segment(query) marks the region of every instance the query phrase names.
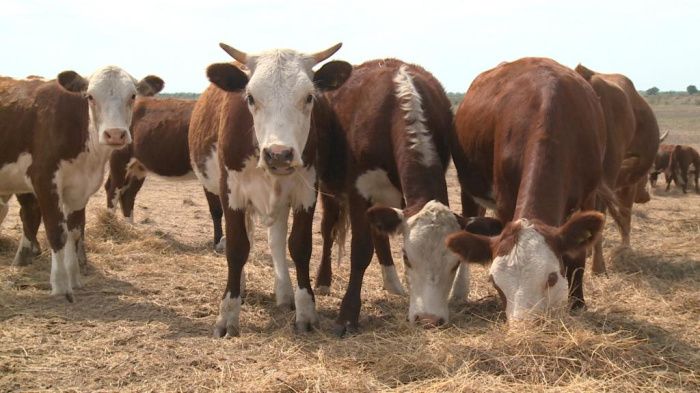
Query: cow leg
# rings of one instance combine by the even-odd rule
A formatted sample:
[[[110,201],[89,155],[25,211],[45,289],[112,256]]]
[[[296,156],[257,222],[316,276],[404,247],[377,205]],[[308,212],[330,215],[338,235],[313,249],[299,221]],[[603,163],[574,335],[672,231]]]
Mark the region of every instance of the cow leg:
[[[291,257],[295,264],[297,281],[298,286],[294,295],[296,314],[295,327],[298,332],[304,332],[309,331],[314,327],[318,327],[319,321],[316,311],[314,294],[311,288],[309,266],[312,250],[312,226],[315,207],[313,204],[307,209],[301,208],[294,211],[293,223],[288,246]]]
[[[125,217],[126,221],[132,224],[134,223],[133,212],[136,196],[144,183],[145,177],[129,176],[128,182],[125,188],[121,190],[119,199],[123,215]]]
[[[82,239],[83,235],[83,228],[85,220],[85,208],[68,213],[67,219],[67,238],[64,257],[65,265],[69,275],[69,279],[73,288],[81,288],[82,284],[80,278],[80,264],[86,264],[86,257],[84,251],[84,247]],[[69,211],[67,206],[64,211]],[[81,251],[83,255],[80,255]]]
[[[9,210],[9,199],[10,199],[12,195],[0,195],[0,225],[1,225],[5,218]]]
[[[406,294],[400,280],[395,267],[391,253],[390,244],[388,236],[373,229],[371,231],[373,245],[380,264],[382,268],[383,288],[390,293],[398,295],[404,295]]]
[[[335,240],[334,235],[334,228],[337,232],[337,226],[341,220],[341,207],[335,196],[324,193],[321,193],[321,201],[323,209],[321,224],[321,230],[323,242],[321,259],[316,278],[315,285],[315,293],[319,295],[329,295],[332,278],[332,263],[331,259],[332,253],[332,248]]]
[[[228,207],[224,211],[225,217],[226,239],[226,256],[228,268],[228,273],[226,289],[220,304],[219,314],[215,323],[213,333],[214,337],[239,336],[239,320],[241,305],[241,285],[243,269],[248,257],[251,245],[246,230],[246,209],[233,210]]]
[[[622,208],[620,212],[623,225],[619,228],[622,241],[622,248],[630,248],[630,237],[631,225],[632,207],[634,202],[636,190],[634,186],[628,186],[619,190],[618,195],[618,199]]]
[[[23,226],[23,236],[18,248],[17,252],[13,261],[13,265],[18,266],[25,266],[31,263],[34,256],[40,254],[40,248],[37,238],[37,234],[41,221],[41,213],[37,199],[32,193],[26,194],[18,194],[17,199],[20,204],[20,215]]]
[[[88,262],[85,247],[85,208],[72,212],[68,217],[68,221],[67,223],[69,231],[73,232],[76,237],[75,245],[76,247],[76,253],[79,267],[85,271],[87,268]]]
[[[456,301],[467,300],[469,292],[469,288],[470,282],[469,283],[470,276],[469,265],[466,263],[461,263],[455,276],[452,287],[450,296],[451,300]]]
[[[680,167],[680,175],[682,183],[682,190],[684,194],[687,193],[688,183],[688,165],[685,165],[685,163],[682,163]]]
[[[565,267],[566,275],[569,285],[569,304],[572,311],[575,310],[585,309],[585,302],[583,290],[583,279],[585,268],[585,264],[586,252],[584,251],[575,256],[564,255],[562,259]]]
[[[289,271],[286,260],[286,242],[288,225],[287,224],[289,213],[289,207],[285,207],[279,211],[272,225],[268,227],[268,244],[272,257],[275,274],[275,279],[274,290],[277,306],[284,308],[291,308],[294,303],[294,298]]]
[[[358,328],[359,317],[361,306],[361,289],[365,271],[369,264],[373,253],[373,247],[369,222],[367,220],[366,211],[369,206],[365,200],[359,195],[352,193],[350,197],[350,215],[352,232],[351,249],[351,268],[350,277],[347,289],[341,304],[339,313],[334,330],[337,336],[342,336],[348,329],[352,330]]]
[[[601,234],[595,242],[594,245],[592,260],[592,273],[595,275],[601,275],[606,274],[606,270],[605,261],[603,253],[603,237]],[[596,210],[604,214],[606,213],[606,207],[604,203],[600,199],[596,198]]]
[[[462,187],[461,194],[462,212],[462,216],[466,218],[471,217],[480,217],[485,215],[486,209],[475,202],[474,198]]]
[[[222,252],[225,244],[221,241],[223,236],[222,229],[222,222],[223,210],[219,196],[216,195],[204,189],[205,196],[207,200],[208,205],[213,224],[214,232],[214,248],[218,251]]]
[[[700,178],[700,162],[695,164],[694,165],[694,171],[695,185],[695,189],[696,193],[700,194],[700,185],[698,182],[698,181]],[[1,223],[1,219],[0,221]]]
[[[110,211],[114,212],[118,203],[119,198],[118,194],[118,190],[115,185],[115,181],[112,179],[112,175],[110,174],[105,182],[104,186],[106,197],[107,207]]]

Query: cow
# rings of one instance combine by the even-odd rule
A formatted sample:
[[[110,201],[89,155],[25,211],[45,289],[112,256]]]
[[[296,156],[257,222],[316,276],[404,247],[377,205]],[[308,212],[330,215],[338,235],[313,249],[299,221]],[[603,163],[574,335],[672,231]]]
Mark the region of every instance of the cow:
[[[137,99],[134,109],[131,131],[133,143],[124,148],[113,152],[109,161],[109,174],[105,186],[108,209],[115,209],[119,204],[126,220],[133,223],[133,211],[136,195],[143,184],[146,176],[150,173],[173,181],[195,179],[190,161],[188,143],[188,128],[195,101],[178,99],[159,99],[146,97]],[[214,227],[214,246],[218,248],[222,235],[221,221],[223,213],[218,196],[209,192],[204,189]]]
[[[639,182],[646,182],[647,175],[654,162],[660,141],[664,139],[668,133],[660,138],[658,125],[654,113],[646,101],[640,96],[631,80],[622,74],[604,74],[593,71],[580,64],[574,70],[589,82],[599,97],[604,114],[606,129],[606,146],[603,166],[604,170],[603,178],[610,188],[614,189],[621,208],[609,210],[615,220],[621,235],[622,243],[614,255],[623,250],[630,248],[631,210],[636,198]],[[592,263],[592,273],[601,274],[606,271],[603,253],[601,236],[595,244]],[[603,201],[598,201],[598,210],[605,211],[606,207]]]
[[[321,184],[323,251],[316,284],[317,288],[328,288],[331,282],[331,250],[334,239],[341,245],[347,213],[352,233],[350,278],[334,328],[334,333],[339,336],[357,328],[361,306],[361,288],[365,271],[375,250],[382,268],[385,289],[400,294],[404,291],[392,261],[388,234],[403,234],[404,261],[409,285],[409,321],[437,327],[449,320],[448,297],[454,281],[453,297],[462,298],[468,293],[468,269],[464,267],[455,279],[460,260],[446,249],[444,237],[465,225],[465,221],[450,211],[445,176],[449,155],[448,141],[453,128],[451,106],[440,83],[422,67],[394,59],[380,59],[366,62],[355,67],[348,81],[339,89],[326,93],[340,125],[326,153],[331,164],[319,173]]]
[[[253,214],[268,228],[268,242],[276,275],[274,289],[277,305],[283,307],[296,306],[295,328],[300,332],[307,331],[319,323],[309,276],[309,262],[311,255],[312,222],[317,196],[317,172],[326,166],[319,161],[318,140],[334,125],[333,114],[321,92],[338,88],[349,76],[353,66],[343,61],[331,61],[314,71],[313,67],[331,56],[340,48],[341,43],[315,54],[304,54],[290,49],[277,49],[249,55],[225,44],[219,44],[228,54],[247,68],[247,72],[231,63],[211,64],[206,71],[211,84],[199,98],[192,115],[188,138],[193,169],[207,191],[219,196],[224,210],[225,224],[225,252],[228,265],[228,278],[214,330],[214,337],[234,336],[239,334],[243,271],[252,244]],[[285,256],[287,225],[290,207],[293,211],[293,222],[289,242],[289,252],[296,266],[297,288],[293,293]]]
[[[133,104],[137,95],[153,96],[163,88],[164,83],[159,77],[150,75],[139,81],[117,66],[108,66],[99,69],[90,76],[84,77],[73,71],[62,71],[56,80],[47,81],[37,78],[20,80],[4,77],[0,78],[0,148],[0,194],[5,200],[8,195],[16,194],[21,207],[24,235],[13,263],[21,266],[30,262],[34,251],[36,228],[43,219],[51,251],[52,265],[50,279],[52,295],[64,295],[69,302],[74,301],[73,290],[80,287],[79,261],[85,261],[84,241],[85,208],[89,197],[97,191],[102,183],[106,162],[113,150],[121,148],[131,142],[130,127]]]
[[[659,148],[656,155],[653,168],[649,171],[649,180],[651,187],[656,187],[657,182],[659,174],[664,173],[665,175],[667,187],[667,191],[669,191],[672,180],[670,176],[670,173],[665,170],[669,167],[669,165],[671,154],[676,145],[670,144],[660,144]]]
[[[461,186],[465,216],[479,213],[478,205],[495,210],[495,216],[506,225],[498,236],[483,236],[465,231],[456,232],[447,239],[448,247],[468,262],[491,262],[490,280],[501,297],[508,321],[530,320],[565,309],[568,296],[571,309],[582,309],[585,303],[582,283],[587,249],[593,244],[603,229],[604,215],[594,210],[597,195],[604,194],[613,201],[612,193],[602,181],[606,134],[602,110],[595,92],[585,80],[572,70],[548,58],[524,58],[513,62],[504,63],[477,76],[456,113],[455,122],[456,133],[452,153]]]
[[[669,164],[667,170],[669,174],[666,178],[673,180],[678,184],[680,181],[683,193],[687,193],[689,168],[692,164],[694,169],[690,174],[694,173],[695,189],[696,193],[700,193],[700,187],[698,184],[698,179],[700,175],[700,155],[696,149],[686,145],[676,145],[671,153]],[[666,191],[670,190],[670,181],[667,181],[667,186]]]

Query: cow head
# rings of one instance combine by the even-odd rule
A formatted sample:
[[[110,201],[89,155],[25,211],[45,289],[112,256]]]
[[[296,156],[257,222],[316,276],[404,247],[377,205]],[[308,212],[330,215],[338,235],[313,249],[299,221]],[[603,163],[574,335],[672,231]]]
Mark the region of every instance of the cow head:
[[[91,128],[96,132],[99,144],[120,148],[131,142],[130,128],[132,117],[132,109],[136,95],[151,96],[159,92],[164,86],[163,80],[156,76],[150,75],[139,81],[120,68],[113,66],[108,66],[97,70],[87,79],[72,71],[63,71],[58,76],[58,84],[68,91],[82,93],[89,103],[89,115]]]
[[[312,110],[315,98],[319,91],[332,90],[341,86],[350,75],[353,66],[345,62],[335,61],[327,63],[315,72],[312,68],[335,53],[341,47],[341,43],[315,54],[304,54],[291,50],[273,50],[254,55],[248,55],[225,44],[219,45],[236,60],[247,67],[249,74],[229,62],[210,65],[207,70],[209,80],[223,90],[231,92],[241,92],[252,115],[257,143],[260,150],[258,165],[274,175],[287,175],[293,173],[296,168],[303,166],[302,155],[309,135]]]
[[[410,292],[409,321],[423,323],[429,326],[437,326],[449,321],[448,298],[460,262],[459,258],[448,250],[444,242],[448,235],[468,225],[473,231],[491,235],[500,232],[501,227],[500,222],[489,218],[477,218],[467,222],[450,211],[448,207],[437,201],[430,201],[416,213],[375,205],[366,212],[371,225],[378,231],[389,234],[398,233],[403,235],[404,243],[403,247],[405,269]]]
[[[521,219],[507,224],[500,235],[489,237],[471,233],[465,231],[451,235],[447,241],[448,247],[467,261],[486,263],[493,259],[490,271],[490,280],[497,290],[505,306],[507,320],[534,319],[549,312],[561,310],[566,304],[568,296],[568,287],[562,258],[564,254],[574,255],[585,251],[596,239],[603,227],[604,219],[602,214],[595,212],[577,212],[561,227],[552,227],[535,220]]]

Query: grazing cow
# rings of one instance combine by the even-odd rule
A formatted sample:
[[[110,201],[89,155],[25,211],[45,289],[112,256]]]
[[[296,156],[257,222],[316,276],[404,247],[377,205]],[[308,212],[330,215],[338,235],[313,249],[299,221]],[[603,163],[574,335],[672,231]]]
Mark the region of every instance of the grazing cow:
[[[131,142],[129,127],[136,95],[152,95],[162,90],[163,82],[159,77],[149,76],[139,82],[119,67],[109,66],[98,70],[86,79],[72,70],[59,73],[57,81],[44,81],[40,79],[19,80],[0,78],[0,160],[0,195],[17,194],[25,232],[13,264],[22,265],[30,262],[36,239],[30,238],[43,219],[52,254],[51,281],[52,295],[65,295],[69,301],[73,301],[73,288],[80,287],[78,259],[84,260],[83,234],[85,221],[85,207],[89,197],[97,191],[102,183],[105,164],[113,150],[120,148]]]
[[[649,181],[651,186],[656,187],[657,182],[659,174],[664,173],[665,175],[667,187],[667,192],[670,188],[671,180],[670,173],[665,170],[669,167],[669,165],[671,154],[676,145],[670,144],[660,144],[659,148],[656,154],[654,165],[652,169],[649,173]]]
[[[671,154],[667,171],[670,174],[666,177],[675,181],[677,185],[680,179],[680,183],[683,193],[687,193],[688,181],[688,174],[690,165],[693,165],[695,188],[696,193],[700,193],[700,187],[698,184],[698,180],[700,173],[700,153],[690,146],[684,145],[676,145]],[[670,181],[667,181],[667,192],[670,188]]]
[[[410,293],[409,320],[436,326],[448,321],[448,296],[460,263],[458,258],[449,252],[444,244],[445,237],[460,228],[460,218],[449,210],[445,173],[449,158],[448,139],[452,131],[452,114],[449,101],[440,83],[423,68],[394,59],[370,61],[355,67],[349,79],[341,88],[326,94],[341,126],[326,153],[332,165],[319,173],[322,184],[323,217],[321,226],[324,243],[322,259],[316,286],[328,288],[331,281],[330,253],[334,237],[343,232],[345,223],[344,214],[349,214],[352,234],[351,247],[351,275],[336,323],[335,334],[342,335],[349,329],[357,328],[361,305],[361,289],[364,273],[375,250],[383,270],[385,288],[394,293],[402,293],[403,289],[394,268],[387,234],[402,233],[405,264]],[[463,297],[467,294],[468,273],[465,265],[453,296]]]
[[[353,70],[350,64],[340,61],[328,62],[315,72],[312,68],[335,53],[341,44],[311,55],[285,49],[277,49],[250,56],[221,43],[222,49],[248,68],[248,74],[229,62],[208,66],[207,75],[212,83],[197,101],[191,120],[189,138],[191,161],[197,176],[208,191],[220,196],[225,216],[225,246],[228,265],[228,279],[214,331],[216,337],[238,335],[243,271],[252,243],[252,213],[268,228],[268,241],[276,274],[274,290],[278,306],[296,306],[296,329],[306,331],[318,322],[314,296],[309,277],[309,262],[311,254],[312,223],[316,200],[317,169],[326,167],[319,159],[318,141],[334,124],[332,113],[321,91],[339,88]],[[293,223],[289,240],[289,251],[296,267],[298,288],[293,292],[285,256],[287,225],[290,207],[293,211]]]
[[[113,152],[110,158],[109,176],[105,184],[108,208],[113,209],[119,204],[123,214],[129,222],[133,222],[133,210],[136,196],[148,173],[163,177],[170,180],[186,180],[194,177],[189,156],[188,139],[188,131],[190,119],[195,104],[193,100],[142,98],[137,100],[134,109],[132,128],[133,143],[122,149]],[[214,245],[217,246],[222,236],[221,222],[223,214],[218,196],[209,192],[204,189],[214,226]]]
[[[481,74],[474,80],[456,114],[456,140],[453,146],[453,157],[465,198],[471,197],[485,207],[495,209],[496,217],[506,224],[500,236],[485,237],[464,231],[448,237],[448,247],[470,262],[491,262],[490,279],[504,302],[507,320],[529,319],[563,307],[567,300],[567,280],[572,309],[585,306],[582,282],[587,248],[593,243],[603,229],[604,215],[593,211],[597,194],[613,195],[602,182],[605,141],[605,127],[602,110],[595,92],[588,83],[571,69],[545,58],[526,58],[504,64]],[[464,205],[474,214],[479,210],[469,200]]]

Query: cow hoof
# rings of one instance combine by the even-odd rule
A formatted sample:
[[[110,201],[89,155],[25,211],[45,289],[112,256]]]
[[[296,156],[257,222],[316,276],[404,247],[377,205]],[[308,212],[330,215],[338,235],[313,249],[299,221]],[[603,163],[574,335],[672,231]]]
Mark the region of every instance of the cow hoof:
[[[66,300],[70,303],[74,303],[74,297],[72,293],[66,293],[65,296]]]
[[[215,244],[214,247],[215,252],[222,254],[226,253],[225,252],[226,237],[222,237],[219,243]]]
[[[329,296],[331,293],[330,286],[328,286],[323,285],[315,288],[314,293],[315,295],[324,296]]]
[[[240,332],[238,327],[233,325],[223,326],[214,326],[213,333],[213,338],[236,337],[240,336]]]
[[[31,264],[33,260],[33,254],[31,249],[22,247],[18,250],[12,263],[13,266],[26,266]]]
[[[586,306],[585,302],[578,300],[574,300],[576,301],[572,301],[570,308],[571,312],[571,314],[575,315],[579,315],[583,312],[587,310],[587,306]]]
[[[331,330],[336,337],[341,338],[357,333],[359,329],[357,324],[354,324],[348,321],[349,322],[336,322]]]
[[[294,327],[295,325],[295,332],[298,334],[302,334],[311,332],[319,328],[319,323],[318,321],[314,322],[304,321],[296,321]]]

